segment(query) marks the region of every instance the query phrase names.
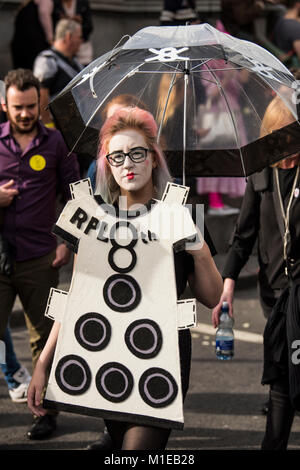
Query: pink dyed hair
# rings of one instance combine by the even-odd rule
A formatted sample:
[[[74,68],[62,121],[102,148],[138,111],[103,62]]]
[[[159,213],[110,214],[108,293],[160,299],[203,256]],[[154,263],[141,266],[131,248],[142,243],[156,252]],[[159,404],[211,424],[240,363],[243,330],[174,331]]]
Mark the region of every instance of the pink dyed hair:
[[[106,158],[108,151],[110,139],[119,132],[128,128],[133,129],[141,133],[144,137],[149,148],[154,151],[155,158],[158,166],[153,170],[153,183],[155,190],[155,197],[161,196],[167,182],[172,180],[164,157],[162,151],[156,142],[158,129],[152,114],[145,110],[137,107],[125,107],[116,111],[111,117],[107,119],[100,131],[100,143],[98,152],[97,171],[97,187],[96,192],[100,194],[107,203],[112,203],[116,201],[120,193],[120,190],[112,175],[109,164]]]

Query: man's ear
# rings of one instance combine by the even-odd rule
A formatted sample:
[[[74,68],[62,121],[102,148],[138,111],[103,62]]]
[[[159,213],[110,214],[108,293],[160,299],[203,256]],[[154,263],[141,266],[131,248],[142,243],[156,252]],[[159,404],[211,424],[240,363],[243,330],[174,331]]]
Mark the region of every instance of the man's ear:
[[[67,31],[64,37],[64,41],[67,45],[68,44],[72,41],[72,35],[71,31]]]
[[[4,112],[7,112],[7,107],[4,97],[1,97],[0,99],[0,103],[2,108]]]

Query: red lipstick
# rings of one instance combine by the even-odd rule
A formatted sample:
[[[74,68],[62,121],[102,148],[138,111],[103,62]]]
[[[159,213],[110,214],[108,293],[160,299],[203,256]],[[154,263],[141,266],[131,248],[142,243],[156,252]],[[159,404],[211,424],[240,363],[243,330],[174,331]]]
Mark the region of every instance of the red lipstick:
[[[128,180],[129,180],[133,179],[135,175],[133,174],[135,173],[128,173],[126,176]]]

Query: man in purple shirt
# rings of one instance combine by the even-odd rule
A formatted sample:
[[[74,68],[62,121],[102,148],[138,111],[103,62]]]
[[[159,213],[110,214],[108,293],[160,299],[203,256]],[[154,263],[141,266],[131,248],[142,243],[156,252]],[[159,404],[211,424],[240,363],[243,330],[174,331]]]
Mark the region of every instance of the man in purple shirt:
[[[29,331],[33,365],[34,366],[48,337],[52,324],[44,315],[50,287],[57,287],[59,268],[69,261],[70,253],[66,245],[57,243],[56,237],[50,232],[56,220],[56,205],[57,195],[61,193],[65,201],[70,198],[69,184],[80,179],[78,165],[75,155],[68,155],[68,151],[59,131],[46,128],[39,120],[40,110],[40,83],[30,70],[19,69],[10,71],[5,78],[6,92],[6,103],[1,104],[7,115],[8,121],[0,125],[0,186],[9,183],[9,187],[14,189],[15,193],[7,207],[1,209],[0,230],[8,245],[12,266],[12,275],[0,274],[0,342],[3,338],[16,295],[18,294],[24,308],[27,327]],[[31,439],[39,439],[51,434],[55,428],[55,416],[49,414],[41,419],[36,417],[27,435]]]

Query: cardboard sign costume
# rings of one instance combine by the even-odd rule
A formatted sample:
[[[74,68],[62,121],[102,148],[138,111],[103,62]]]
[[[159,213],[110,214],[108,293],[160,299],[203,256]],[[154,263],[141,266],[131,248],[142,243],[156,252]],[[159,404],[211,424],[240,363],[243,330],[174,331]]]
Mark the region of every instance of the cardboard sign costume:
[[[88,179],[71,185],[72,200],[68,202],[59,218],[54,231],[71,245],[78,254],[69,293],[54,289],[50,292],[46,315],[61,323],[57,344],[44,403],[44,407],[147,425],[171,428],[183,428],[183,414],[178,337],[178,329],[194,326],[196,319],[195,299],[177,301],[173,249],[184,249],[186,240],[195,240],[196,229],[189,212],[184,206],[187,194],[187,188],[169,183],[161,201],[154,200],[135,213],[118,211],[115,207],[105,204],[99,196],[93,196]]]

